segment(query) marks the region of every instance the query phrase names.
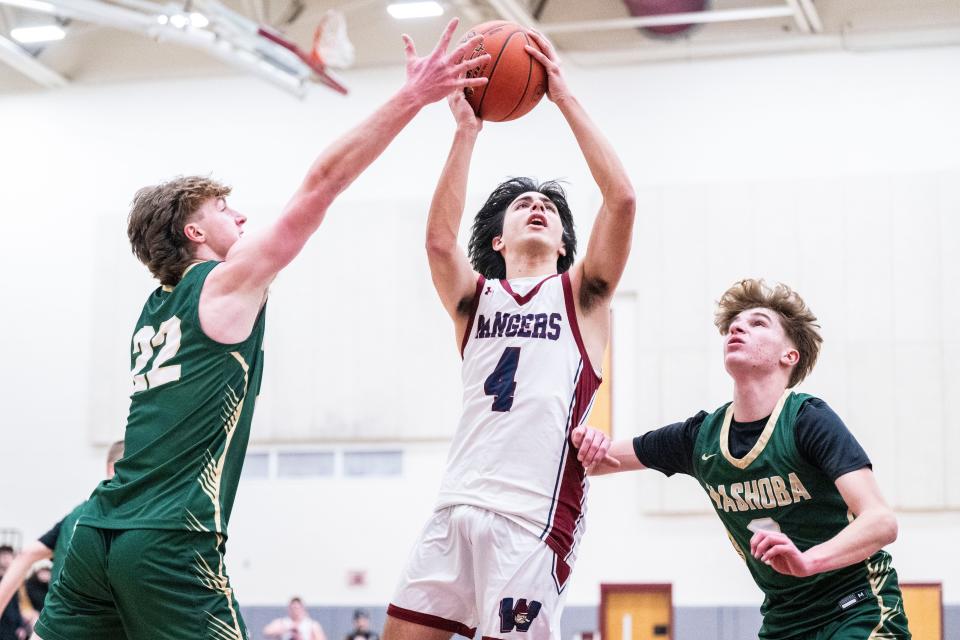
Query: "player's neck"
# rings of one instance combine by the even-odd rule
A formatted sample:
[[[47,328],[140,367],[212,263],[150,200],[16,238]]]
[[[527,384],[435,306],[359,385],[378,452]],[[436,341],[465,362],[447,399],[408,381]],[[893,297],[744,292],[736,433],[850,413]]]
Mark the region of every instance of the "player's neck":
[[[733,405],[734,409],[734,419],[738,422],[750,422],[762,419],[770,415],[786,388],[785,381],[779,376],[772,376],[768,375],[755,377],[746,376],[735,380]]]
[[[199,244],[196,248],[194,254],[194,263],[199,262],[204,262],[212,260],[223,261],[225,257],[220,255],[207,244]]]
[[[511,256],[506,260],[506,275],[507,279],[543,276],[544,277],[557,273],[557,260],[556,255],[517,254],[519,255]]]

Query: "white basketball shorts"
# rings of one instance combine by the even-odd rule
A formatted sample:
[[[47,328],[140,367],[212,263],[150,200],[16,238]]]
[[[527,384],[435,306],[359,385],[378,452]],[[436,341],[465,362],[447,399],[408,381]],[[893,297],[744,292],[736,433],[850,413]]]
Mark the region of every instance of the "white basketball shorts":
[[[467,505],[458,505],[438,510],[429,520],[412,552],[387,613],[395,618],[472,638],[487,640],[559,640],[561,616],[571,567],[540,539],[518,524],[494,512]]]

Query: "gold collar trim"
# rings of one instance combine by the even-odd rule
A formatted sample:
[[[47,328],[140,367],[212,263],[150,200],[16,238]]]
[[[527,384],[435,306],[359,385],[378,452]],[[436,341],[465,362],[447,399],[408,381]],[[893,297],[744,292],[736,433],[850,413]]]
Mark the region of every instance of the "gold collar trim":
[[[734,412],[733,402],[728,406],[725,414],[720,435],[720,448],[723,455],[730,464],[742,470],[747,468],[761,453],[772,435],[787,398],[792,393],[788,388],[779,399],[770,416],[759,438],[751,450],[742,458],[736,458],[729,452],[729,432]]]

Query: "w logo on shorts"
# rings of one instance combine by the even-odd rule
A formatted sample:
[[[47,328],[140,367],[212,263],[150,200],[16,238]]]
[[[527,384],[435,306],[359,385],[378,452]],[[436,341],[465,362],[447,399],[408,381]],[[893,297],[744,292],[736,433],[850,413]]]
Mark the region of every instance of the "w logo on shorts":
[[[537,601],[530,601],[529,606],[526,599],[519,599],[514,607],[514,598],[504,598],[500,604],[500,616],[501,624],[500,629],[501,633],[507,633],[515,629],[520,632],[524,632],[528,631],[533,621],[539,613],[542,605]]]

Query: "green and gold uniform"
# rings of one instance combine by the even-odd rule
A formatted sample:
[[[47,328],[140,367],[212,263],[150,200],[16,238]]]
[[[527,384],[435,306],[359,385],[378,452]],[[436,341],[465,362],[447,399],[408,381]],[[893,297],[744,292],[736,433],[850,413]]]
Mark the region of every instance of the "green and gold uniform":
[[[798,449],[797,427],[798,415],[806,402],[823,403],[818,399],[788,391],[784,394],[750,449],[736,456],[731,450],[732,403],[700,417],[699,428],[689,436],[692,446],[686,453],[693,465],[676,468],[695,477],[710,497],[711,503],[726,528],[730,540],[766,597],[761,608],[764,623],[758,636],[765,640],[829,640],[910,639],[896,575],[889,554],[881,549],[865,561],[805,578],[783,575],[750,554],[750,539],[758,529],[781,531],[788,536],[801,552],[832,538],[854,519],[832,478]],[[653,438],[639,437],[634,444],[638,457],[647,467],[665,469],[653,459],[665,440],[652,431]],[[855,440],[853,446],[867,460]],[[846,470],[864,467],[861,463]]]
[[[52,562],[50,584],[54,584],[61,571],[76,525],[88,502],[83,502],[75,507],[72,511],[46,533],[37,540],[52,551]]]
[[[125,435],[125,455],[115,466],[115,476],[96,487],[78,524],[59,580],[53,587],[36,630],[45,640],[122,639],[243,640],[248,637],[224,567],[223,557],[228,525],[248,441],[255,401],[260,387],[265,310],[261,310],[248,339],[236,344],[221,344],[209,338],[199,326],[199,297],[206,278],[218,263],[212,261],[193,265],[175,288],[160,287],[151,294],[136,325],[132,343],[133,392]]]

